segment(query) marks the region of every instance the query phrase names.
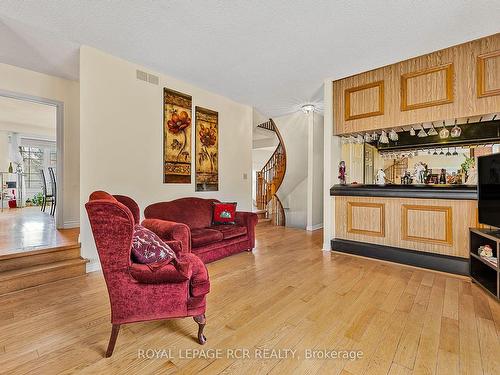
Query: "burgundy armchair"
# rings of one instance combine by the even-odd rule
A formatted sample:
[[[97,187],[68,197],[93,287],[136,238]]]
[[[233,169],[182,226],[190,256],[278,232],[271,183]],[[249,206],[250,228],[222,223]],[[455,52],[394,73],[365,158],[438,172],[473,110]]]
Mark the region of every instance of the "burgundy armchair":
[[[147,265],[134,263],[131,259],[131,250],[134,225],[139,222],[139,208],[134,200],[125,196],[112,196],[104,192],[93,192],[85,206],[87,211],[108,291],[111,307],[112,332],[106,353],[106,358],[112,355],[121,324],[192,316],[198,325],[198,342],[203,345],[206,340],[203,331],[205,325],[206,295],[209,291],[209,281],[207,269],[202,261],[193,254],[183,253],[181,243],[175,240],[166,242],[178,255],[176,266],[171,263],[155,268]]]
[[[182,252],[187,253],[192,252],[205,263],[211,262],[239,252],[250,251],[255,247],[255,228],[258,219],[256,213],[246,212],[236,212],[235,219],[235,225],[212,225],[212,202],[220,202],[215,199],[208,199],[189,197],[166,202],[161,202],[150,205],[144,211],[145,219],[141,224],[154,232],[165,241],[179,241],[182,245]]]

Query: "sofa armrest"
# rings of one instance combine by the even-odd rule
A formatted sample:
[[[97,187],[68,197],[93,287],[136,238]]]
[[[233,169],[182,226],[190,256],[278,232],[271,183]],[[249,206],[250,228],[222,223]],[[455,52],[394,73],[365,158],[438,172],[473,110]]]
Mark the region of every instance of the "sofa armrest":
[[[255,227],[258,221],[258,217],[256,213],[250,212],[237,211],[235,217],[235,221],[237,225],[246,226],[249,239],[250,243],[250,249],[253,249],[255,246]]]
[[[148,229],[152,231],[168,244],[168,241],[178,241],[182,243],[181,250],[182,253],[189,252],[191,251],[191,235],[189,227],[185,224],[157,219],[145,219],[141,224]],[[174,252],[176,250],[173,248]]]

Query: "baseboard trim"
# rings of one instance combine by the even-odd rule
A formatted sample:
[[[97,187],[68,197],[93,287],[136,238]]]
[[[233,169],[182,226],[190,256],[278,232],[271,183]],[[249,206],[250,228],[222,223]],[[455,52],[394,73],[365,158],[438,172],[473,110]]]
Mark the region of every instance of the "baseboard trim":
[[[101,270],[101,266],[99,262],[90,263],[92,262],[88,263],[87,262],[86,269],[86,273],[95,272],[95,271],[99,271]]]
[[[332,250],[340,252],[404,264],[412,266],[430,269],[450,273],[467,276],[469,275],[469,260],[466,258],[462,258],[424,252],[400,248],[354,241],[339,239],[333,239],[331,242]]]
[[[312,231],[320,229],[324,228],[323,227],[323,223],[319,223],[321,224],[311,225],[313,226],[307,226],[306,229],[308,231]]]
[[[65,229],[76,228],[80,226],[80,224],[79,220],[73,220],[71,221],[67,221],[63,223],[63,228]]]

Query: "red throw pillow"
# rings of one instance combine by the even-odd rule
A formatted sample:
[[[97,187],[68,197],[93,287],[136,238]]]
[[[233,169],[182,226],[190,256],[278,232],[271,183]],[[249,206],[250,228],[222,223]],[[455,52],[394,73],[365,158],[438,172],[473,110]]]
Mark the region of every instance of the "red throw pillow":
[[[213,219],[212,221],[214,225],[223,224],[235,224],[235,218],[237,202],[213,202]]]
[[[157,262],[162,262],[162,264],[169,264],[173,259],[177,259],[174,251],[158,237],[155,233],[140,225],[135,225],[134,228],[131,251],[134,262],[142,264],[147,264]]]

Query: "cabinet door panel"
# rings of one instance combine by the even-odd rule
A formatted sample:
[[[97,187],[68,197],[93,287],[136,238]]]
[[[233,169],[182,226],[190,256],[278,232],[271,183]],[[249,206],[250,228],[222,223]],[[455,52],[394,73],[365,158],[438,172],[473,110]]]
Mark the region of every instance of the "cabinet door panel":
[[[346,121],[363,118],[380,115],[384,113],[384,81],[379,81],[373,83],[351,88],[345,90],[344,94],[345,98],[345,107],[344,109]]]
[[[487,54],[479,55],[477,59],[477,77],[478,97],[480,98],[489,96],[500,95],[500,50],[498,50]]]
[[[401,75],[401,110],[405,111],[445,104],[453,102],[453,64],[447,64]]]

